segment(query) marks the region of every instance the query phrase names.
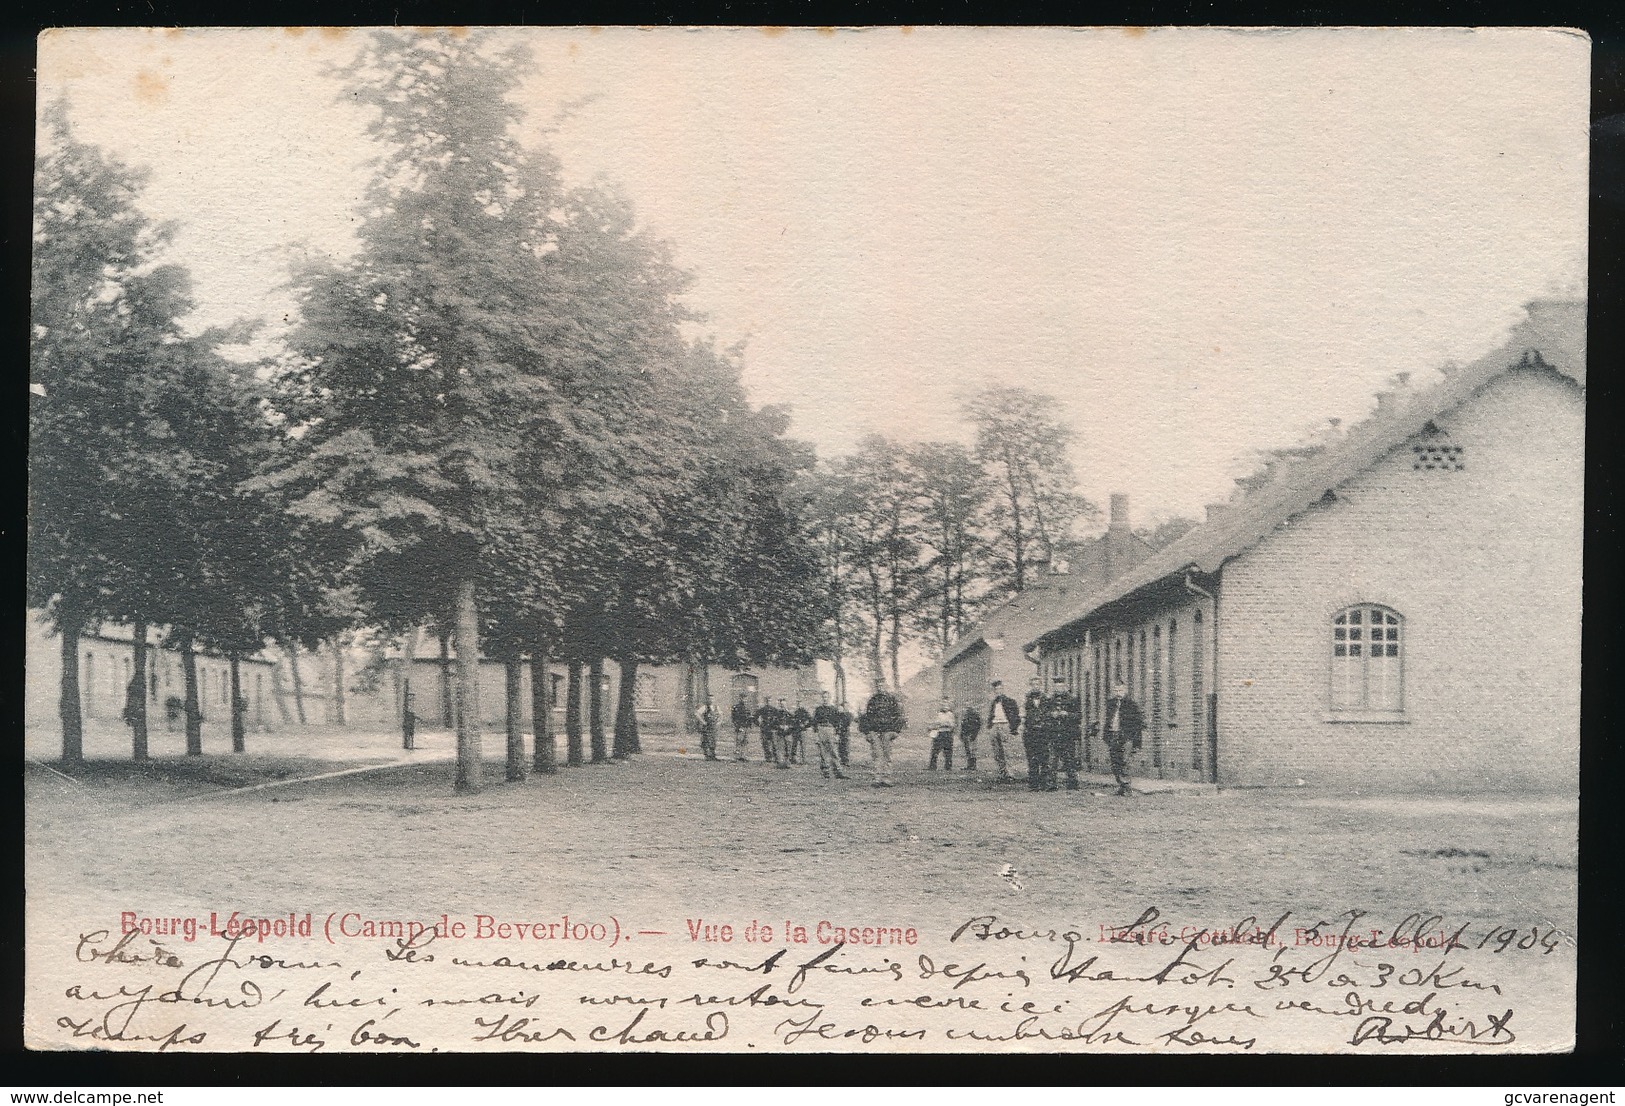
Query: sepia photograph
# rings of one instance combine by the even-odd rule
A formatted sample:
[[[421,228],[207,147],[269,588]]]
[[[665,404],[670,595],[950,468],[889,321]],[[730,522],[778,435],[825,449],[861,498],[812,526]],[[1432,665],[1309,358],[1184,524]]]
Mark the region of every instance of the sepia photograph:
[[[1575,1047],[1585,440],[1590,39],[1563,28],[378,28],[52,29],[39,37],[31,285],[24,747],[26,1047],[149,1053],[1011,1053],[1440,1055],[1567,1052]]]

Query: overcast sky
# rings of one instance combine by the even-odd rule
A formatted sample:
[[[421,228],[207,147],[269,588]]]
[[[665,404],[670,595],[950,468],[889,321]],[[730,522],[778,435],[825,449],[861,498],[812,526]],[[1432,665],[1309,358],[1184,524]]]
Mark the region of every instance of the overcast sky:
[[[866,31],[518,31],[534,49],[538,70],[523,92],[535,141],[565,103],[586,99],[549,139],[573,182],[603,175],[618,184],[696,278],[690,301],[724,345],[748,337],[746,379],[753,401],[793,406],[793,432],[832,456],[872,429],[907,439],[970,439],[957,413],[959,394],[990,381],[1052,392],[1081,436],[1074,458],[1086,496],[1130,493],[1137,522],[1200,510],[1226,494],[1251,450],[1292,443],[1325,418],[1359,419],[1389,375],[1468,360],[1496,346],[1531,298],[1584,295],[1589,42],[1574,34],[1532,31],[1123,31],[893,29]],[[98,31],[53,33],[40,41],[40,98],[67,91],[77,132],[153,172],[146,202],[154,215],[180,221],[177,249],[196,277],[201,322],[281,317],[292,308],[279,288],[293,244],[343,254],[365,176],[361,118],[323,68],[354,51],[355,33]]]

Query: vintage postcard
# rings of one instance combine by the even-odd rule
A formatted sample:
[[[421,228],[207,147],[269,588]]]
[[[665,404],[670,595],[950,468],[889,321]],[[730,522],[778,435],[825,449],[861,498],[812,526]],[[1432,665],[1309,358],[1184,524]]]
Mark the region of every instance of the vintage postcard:
[[[1590,41],[1572,30],[892,29],[61,29],[40,37],[32,295],[26,737],[26,1041],[33,1049],[288,1053],[482,1051],[1333,1053],[1388,1055],[1566,1051],[1574,1045]]]

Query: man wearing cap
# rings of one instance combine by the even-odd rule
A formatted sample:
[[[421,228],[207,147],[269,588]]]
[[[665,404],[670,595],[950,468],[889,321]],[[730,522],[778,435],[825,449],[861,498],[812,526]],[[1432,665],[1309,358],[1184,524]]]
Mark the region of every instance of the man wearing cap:
[[[1029,790],[1040,790],[1044,787],[1048,771],[1049,752],[1047,738],[1041,724],[1040,707],[1044,698],[1041,679],[1036,675],[1029,680],[1029,689],[1025,696],[1020,713],[1023,720],[1023,744],[1028,767],[1027,781]]]
[[[796,723],[793,713],[789,710],[786,698],[780,696],[774,711],[773,746],[775,766],[784,770],[790,768],[791,743]]]
[[[1043,700],[1039,708],[1041,713],[1040,728],[1046,741],[1048,752],[1043,789],[1050,791],[1057,790],[1056,775],[1057,768],[1065,772],[1067,790],[1078,790],[1078,750],[1082,735],[1082,719],[1080,702],[1070,691],[1065,676],[1055,676],[1052,682],[1053,692]]]
[[[1003,782],[1011,779],[1008,769],[1005,743],[1017,733],[1021,716],[1020,710],[1013,698],[1004,694],[1002,681],[994,680],[991,685],[992,697],[987,713],[987,728],[989,742],[998,772],[998,778]]]
[[[1126,751],[1129,746],[1138,751],[1142,745],[1143,716],[1139,707],[1128,695],[1128,687],[1121,682],[1114,684],[1106,707],[1103,737],[1107,748],[1114,777],[1118,785],[1118,795],[1131,795],[1126,762]]]
[[[813,726],[813,714],[799,700],[792,718],[790,753],[789,759],[792,764],[806,764],[805,735]]]
[[[775,760],[774,745],[774,737],[777,725],[777,712],[771,700],[765,700],[756,713],[755,720],[758,727],[765,762],[771,763]]]

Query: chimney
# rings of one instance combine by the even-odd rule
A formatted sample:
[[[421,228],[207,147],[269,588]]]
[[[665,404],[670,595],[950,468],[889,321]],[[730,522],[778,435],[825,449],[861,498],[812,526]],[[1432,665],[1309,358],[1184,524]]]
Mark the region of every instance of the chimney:
[[[1211,524],[1221,519],[1224,514],[1228,511],[1229,505],[1225,503],[1211,503],[1206,505],[1206,522]]]
[[[1130,529],[1129,518],[1129,497],[1122,493],[1112,493],[1110,499],[1109,530],[1126,530]]]
[[[1126,494],[1114,493],[1110,497],[1110,512],[1108,529],[1101,539],[1103,568],[1105,579],[1110,580],[1120,575],[1133,566],[1137,559],[1134,555],[1134,542],[1129,521],[1129,499]]]

